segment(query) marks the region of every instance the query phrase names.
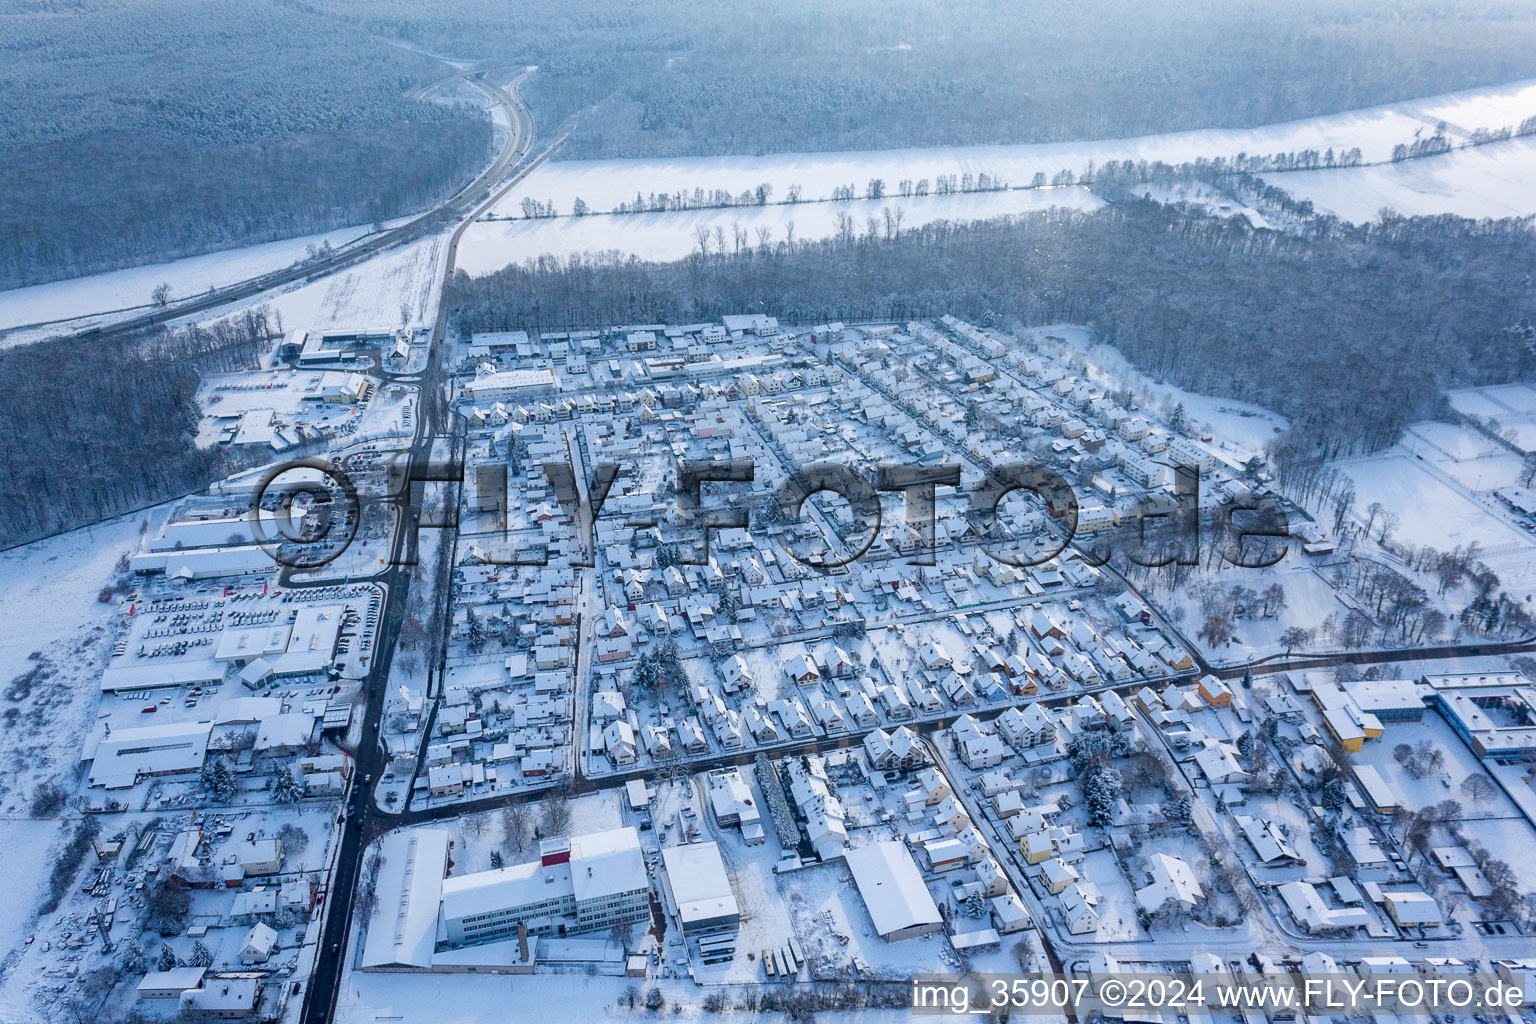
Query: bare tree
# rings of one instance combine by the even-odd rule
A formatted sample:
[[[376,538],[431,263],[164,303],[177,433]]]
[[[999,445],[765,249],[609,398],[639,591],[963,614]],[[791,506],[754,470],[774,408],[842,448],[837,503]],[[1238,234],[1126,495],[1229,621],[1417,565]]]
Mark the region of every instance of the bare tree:
[[[544,836],[564,835],[570,827],[571,819],[570,796],[564,789],[552,791],[543,799],[541,806],[541,824]]]
[[[503,833],[503,849],[509,853],[514,850],[521,851],[531,833],[533,824],[531,811],[527,803],[520,801],[504,806],[501,812],[501,821]]]
[[[1486,774],[1476,773],[1466,777],[1460,787],[1462,793],[1471,800],[1479,805],[1488,803],[1495,795],[1498,789]]]

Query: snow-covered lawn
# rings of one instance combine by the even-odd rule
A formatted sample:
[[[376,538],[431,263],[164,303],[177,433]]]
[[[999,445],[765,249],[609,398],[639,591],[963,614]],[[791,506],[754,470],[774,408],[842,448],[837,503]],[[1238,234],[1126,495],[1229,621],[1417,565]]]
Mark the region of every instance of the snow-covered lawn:
[[[1318,209],[1357,223],[1372,221],[1384,207],[1408,216],[1450,214],[1477,219],[1525,216],[1536,212],[1536,139],[1520,138],[1419,159],[1374,166],[1312,170],[1270,175],[1264,180],[1301,198],[1310,199]]]
[[[1079,936],[1079,940],[1104,942],[1120,940],[1131,940],[1146,937],[1137,919],[1137,906],[1133,886],[1121,870],[1112,852],[1107,848],[1088,853],[1076,867],[1080,875],[1098,888],[1101,900],[1097,908],[1099,927],[1092,936]]]
[[[1257,570],[1235,569],[1202,573],[1188,585],[1172,591],[1152,591],[1153,601],[1162,609],[1172,613],[1181,626],[1181,632],[1209,658],[1219,664],[1237,663],[1279,652],[1278,637],[1290,627],[1316,630],[1329,614],[1347,615],[1349,610],[1329,583],[1314,572],[1309,563],[1310,559],[1293,546],[1292,552],[1273,569]],[[1199,604],[1191,592],[1193,585],[1206,581],[1227,585],[1240,585],[1261,593],[1271,585],[1279,584],[1285,591],[1285,605],[1276,616],[1269,618],[1243,618],[1235,621],[1235,636],[1231,643],[1214,648],[1198,634],[1204,621]]]
[[[1438,714],[1429,711],[1420,722],[1385,723],[1381,739],[1366,742],[1360,752],[1349,756],[1352,764],[1372,764],[1396,791],[1405,809],[1417,811],[1447,800],[1457,800],[1462,806],[1460,817],[1474,839],[1481,832],[1483,819],[1518,818],[1519,810],[1501,790],[1484,803],[1478,804],[1467,797],[1460,788],[1467,776],[1487,773],[1480,761]],[[1441,768],[1422,779],[1412,778],[1396,761],[1393,751],[1398,744],[1416,745],[1426,741],[1443,751],[1446,758]]]
[[[735,246],[736,230],[745,231],[749,246],[759,245],[759,231],[767,230],[773,243],[786,239],[792,227],[794,238],[809,241],[827,238],[837,233],[841,216],[851,217],[856,233],[866,233],[868,219],[874,217],[883,232],[886,213],[902,215],[901,228],[908,229],[941,220],[977,220],[1056,207],[1091,210],[1104,204],[1084,187],[1069,187],[922,197],[741,207],[692,211],[480,222],[465,231],[458,253],[458,266],[477,276],[547,253],[562,255],[581,252],[614,251],[656,261],[677,260],[700,248],[696,232],[702,229],[710,233],[710,251],[718,251],[721,240],[728,251]]]

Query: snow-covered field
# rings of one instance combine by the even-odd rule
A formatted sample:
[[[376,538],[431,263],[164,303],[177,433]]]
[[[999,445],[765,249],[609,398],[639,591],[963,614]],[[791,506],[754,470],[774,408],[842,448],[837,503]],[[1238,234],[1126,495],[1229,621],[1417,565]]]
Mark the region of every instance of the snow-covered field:
[[[94,679],[106,657],[109,637],[108,622],[119,610],[117,602],[97,603],[96,592],[110,581],[117,560],[137,542],[142,513],[0,553],[0,600],[7,612],[0,620],[0,687],[37,666],[45,672],[26,698],[5,705],[18,711],[18,722],[0,731],[0,762],[4,783],[0,811],[5,818],[0,840],[6,869],[0,882],[0,964],[27,933],[61,828],[57,820],[28,820],[28,804],[37,783],[57,777],[68,791],[74,788],[67,771],[77,763],[81,739],[94,711],[98,691]]]
[[[63,831],[60,822],[51,820],[10,820],[5,822],[4,841],[6,870],[0,878],[0,964],[9,969],[10,955],[29,933],[39,896],[39,890],[51,867],[53,847]]]
[[[1384,207],[1405,215],[1453,214],[1471,218],[1498,218],[1536,214],[1536,138],[1527,137],[1399,163],[1355,168],[1303,171],[1268,176],[1265,181],[1313,202],[1316,207],[1358,224],[1373,220]]]
[[[1530,537],[1429,471],[1421,460],[1396,447],[1376,456],[1343,462],[1340,467],[1353,481],[1357,495],[1356,509],[1364,509],[1374,502],[1380,502],[1383,508],[1399,517],[1400,523],[1394,539],[1417,546],[1430,545],[1442,551],[1474,541],[1492,553],[1503,553],[1514,545],[1523,551],[1522,560],[1528,560],[1533,546]]]
[[[318,328],[345,325],[396,326],[404,321],[407,326],[428,325],[435,319],[441,274],[444,236],[429,237],[400,248],[393,249],[346,271],[265,301],[282,315],[285,325]]]
[[[1468,427],[1440,422],[1422,422],[1409,427],[1400,443],[1405,449],[1429,462],[1467,488],[1480,493],[1517,484],[1523,477],[1520,458]]]
[[[171,298],[183,298],[214,287],[219,287],[285,267],[305,257],[308,246],[328,243],[335,247],[370,233],[371,228],[362,226],[191,257],[179,260],[0,292],[0,331],[23,325],[75,318],[90,314],[149,306],[153,289],[163,282],[171,285]],[[0,345],[33,339],[26,333],[14,338],[0,338]]]
[[[1507,384],[1450,392],[1447,397],[1450,404],[1458,412],[1477,419],[1510,440],[1523,452],[1536,451],[1536,386],[1524,383]]]
[[[564,254],[588,251],[616,251],[658,261],[676,260],[699,248],[696,232],[701,228],[711,233],[710,249],[717,252],[721,240],[729,252],[738,229],[746,232],[748,244],[759,245],[759,232],[766,229],[772,242],[784,241],[792,227],[796,239],[820,240],[837,234],[840,216],[851,216],[856,233],[865,234],[870,217],[884,230],[886,212],[902,215],[901,228],[908,229],[940,220],[977,220],[1056,207],[1091,210],[1104,204],[1084,187],[1059,188],[842,202],[739,207],[677,212],[480,222],[467,229],[458,251],[458,265],[471,274],[484,274],[544,253]]]
[[[610,210],[640,193],[728,189],[735,195],[766,182],[782,200],[791,185],[801,185],[806,200],[828,197],[834,187],[854,184],[861,195],[868,180],[882,177],[891,192],[899,180],[986,172],[1014,185],[1027,185],[1038,171],[1050,177],[1067,168],[1078,174],[1091,164],[1130,159],[1176,163],[1195,159],[1292,151],[1360,148],[1365,162],[1389,159],[1392,148],[1446,120],[1454,142],[1475,128],[1512,126],[1536,112],[1536,81],[1526,81],[1249,129],[1202,130],[1134,138],[1048,144],[986,146],[750,156],[551,162],[541,167],[502,201],[497,211],[515,215],[524,196],[552,202],[565,213],[579,196],[594,210]]]

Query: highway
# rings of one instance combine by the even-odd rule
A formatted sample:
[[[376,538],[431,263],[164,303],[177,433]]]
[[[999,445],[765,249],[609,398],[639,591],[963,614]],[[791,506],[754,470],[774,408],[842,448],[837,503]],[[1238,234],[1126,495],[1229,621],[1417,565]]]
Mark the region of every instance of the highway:
[[[471,222],[488,209],[492,201],[546,160],[553,146],[524,165],[512,179],[502,182],[527,156],[534,138],[531,116],[517,95],[517,89],[529,72],[524,72],[505,89],[487,79],[489,69],[458,72],[430,85],[461,76],[483,91],[492,102],[506,111],[511,125],[501,151],[488,167],[439,206],[401,225],[337,249],[323,258],[290,266],[128,317],[110,324],[55,336],[84,342],[125,335],[241,301],[290,284],[317,280],[355,265],[383,251],[443,229],[457,220]]]

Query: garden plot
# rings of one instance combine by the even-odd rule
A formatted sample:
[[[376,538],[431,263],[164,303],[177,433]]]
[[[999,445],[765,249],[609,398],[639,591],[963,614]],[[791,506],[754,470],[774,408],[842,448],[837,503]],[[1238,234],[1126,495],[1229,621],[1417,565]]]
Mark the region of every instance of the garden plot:
[[[1082,878],[1093,883],[1101,897],[1097,910],[1099,926],[1090,941],[1105,942],[1142,939],[1147,935],[1140,926],[1137,914],[1138,908],[1133,887],[1120,868],[1113,852],[1107,848],[1088,853],[1076,867]]]

